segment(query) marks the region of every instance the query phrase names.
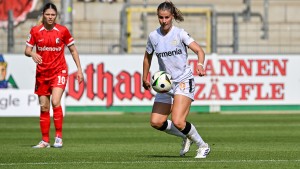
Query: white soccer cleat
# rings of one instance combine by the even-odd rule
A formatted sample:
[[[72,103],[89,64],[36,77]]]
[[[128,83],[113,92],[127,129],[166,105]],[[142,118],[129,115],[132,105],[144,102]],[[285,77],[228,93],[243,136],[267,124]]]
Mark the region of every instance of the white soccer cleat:
[[[190,147],[191,146],[193,142],[188,138],[187,137],[183,139],[182,145],[182,149],[180,151],[180,156],[185,156],[185,154],[189,151]]]
[[[199,149],[197,151],[197,156],[196,154],[195,158],[206,158],[206,157],[209,153],[210,152],[210,148],[208,144],[206,142],[205,145],[199,147]]]
[[[55,141],[53,145],[53,147],[58,148],[62,148],[63,144],[62,139],[58,137],[55,137]]]
[[[49,143],[42,140],[43,141],[40,141],[38,145],[31,147],[34,148],[50,148],[50,144]]]

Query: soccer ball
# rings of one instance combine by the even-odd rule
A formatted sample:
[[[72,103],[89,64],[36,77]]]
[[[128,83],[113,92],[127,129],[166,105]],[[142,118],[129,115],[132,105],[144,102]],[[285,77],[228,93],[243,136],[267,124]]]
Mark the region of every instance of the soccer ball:
[[[164,71],[159,71],[155,73],[154,74],[151,79],[151,85],[154,90],[159,93],[165,93],[169,91],[170,91],[172,86],[171,75],[167,73]]]

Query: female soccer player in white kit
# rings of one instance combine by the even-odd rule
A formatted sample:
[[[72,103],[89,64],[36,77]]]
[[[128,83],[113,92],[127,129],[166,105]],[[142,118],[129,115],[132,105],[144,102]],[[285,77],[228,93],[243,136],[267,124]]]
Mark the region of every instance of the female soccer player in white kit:
[[[195,143],[198,147],[195,158],[206,158],[206,157],[210,151],[209,145],[201,138],[194,125],[186,121],[187,116],[188,116],[191,104],[194,99],[195,81],[191,69],[187,63],[188,54],[187,53],[187,47],[191,49],[198,57],[197,73],[200,77],[205,75],[204,65],[205,55],[202,49],[186,31],[177,27],[172,25],[173,18],[176,22],[184,21],[182,14],[171,1],[167,1],[160,4],[157,9],[158,20],[161,26],[149,34],[143,64],[143,87],[147,90],[151,89],[151,85],[147,79],[154,51],[158,59],[159,69],[168,73],[172,76],[173,84],[171,91],[168,94],[164,93],[157,93],[155,99],[151,115],[150,125],[154,128],[163,131],[169,134],[181,137],[183,140],[182,148],[180,151],[180,156],[184,156],[189,150],[192,143]],[[171,120],[167,119],[171,113]]]

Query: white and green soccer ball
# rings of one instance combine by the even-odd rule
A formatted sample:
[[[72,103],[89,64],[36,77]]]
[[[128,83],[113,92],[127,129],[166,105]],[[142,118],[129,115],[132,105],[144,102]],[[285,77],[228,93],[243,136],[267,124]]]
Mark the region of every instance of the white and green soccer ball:
[[[172,87],[171,75],[167,73],[164,71],[157,71],[159,72],[155,72],[151,78],[151,85],[155,92],[156,91],[158,93],[165,93],[170,91]]]

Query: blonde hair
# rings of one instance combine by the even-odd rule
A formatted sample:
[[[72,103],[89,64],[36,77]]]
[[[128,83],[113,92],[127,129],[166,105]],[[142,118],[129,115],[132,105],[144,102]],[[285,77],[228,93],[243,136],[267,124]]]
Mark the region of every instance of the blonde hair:
[[[6,69],[7,67],[7,62],[0,62],[0,65],[5,67]]]

